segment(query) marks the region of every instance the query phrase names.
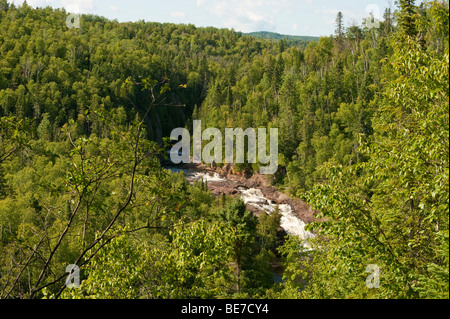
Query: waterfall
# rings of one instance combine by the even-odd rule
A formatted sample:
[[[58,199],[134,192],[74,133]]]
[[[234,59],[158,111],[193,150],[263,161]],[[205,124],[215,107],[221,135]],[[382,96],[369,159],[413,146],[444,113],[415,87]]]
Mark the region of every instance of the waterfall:
[[[265,198],[261,190],[254,188],[248,190],[244,189],[239,189],[241,192],[241,197],[245,203],[253,206],[269,214],[276,210],[277,205],[281,216],[280,227],[285,230],[287,234],[293,236],[297,236],[304,242],[304,246],[306,249],[310,249],[307,240],[316,236],[309,231],[305,230],[306,223],[296,216],[295,216],[291,206],[287,204],[283,204],[279,205],[273,203],[272,201]]]
[[[298,236],[303,242],[305,250],[310,250],[311,248],[307,240],[315,237],[315,235],[305,229],[306,223],[296,216],[293,211],[291,206],[287,204],[282,204],[277,206],[281,215],[282,215],[280,223],[281,228],[289,235],[294,236]],[[256,188],[247,189],[242,187],[237,189],[240,193],[241,197],[245,204],[253,206],[269,214],[276,210],[277,204],[266,198],[261,190]],[[176,168],[167,168],[174,172],[184,172],[188,181],[199,181],[216,182],[218,183],[227,181],[227,179],[221,177],[219,174],[215,173],[214,174],[192,170]]]

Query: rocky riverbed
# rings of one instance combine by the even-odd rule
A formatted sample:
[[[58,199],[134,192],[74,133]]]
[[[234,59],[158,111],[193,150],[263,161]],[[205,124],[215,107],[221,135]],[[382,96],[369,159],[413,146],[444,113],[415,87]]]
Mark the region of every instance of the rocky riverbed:
[[[299,236],[303,240],[314,237],[314,234],[305,230],[305,225],[314,221],[315,217],[315,212],[305,203],[298,199],[294,199],[278,191],[272,186],[270,186],[264,175],[256,174],[250,177],[234,172],[232,165],[226,165],[220,168],[214,165],[210,167],[199,164],[191,164],[187,165],[167,168],[173,171],[180,171],[184,172],[188,181],[192,183],[195,181],[203,180],[207,185],[208,189],[215,195],[219,196],[223,194],[234,197],[239,196],[243,199],[247,206],[247,209],[253,212],[257,215],[264,213],[270,213],[277,205],[282,215],[281,226],[286,233]]]

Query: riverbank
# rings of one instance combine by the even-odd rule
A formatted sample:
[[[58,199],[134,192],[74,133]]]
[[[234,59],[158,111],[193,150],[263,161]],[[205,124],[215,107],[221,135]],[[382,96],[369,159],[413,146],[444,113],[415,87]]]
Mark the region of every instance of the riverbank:
[[[307,204],[300,200],[291,198],[285,194],[277,191],[275,187],[270,186],[265,176],[257,174],[249,177],[242,174],[235,173],[231,165],[226,165],[222,168],[216,167],[209,167],[203,164],[184,164],[186,165],[167,167],[165,168],[175,172],[183,172],[190,183],[201,181],[205,184],[210,192],[216,196],[220,196],[225,195],[233,197],[240,196],[246,205],[247,209],[259,217],[260,215],[270,213],[277,208],[282,216],[277,234],[279,245],[282,245],[287,235],[293,235],[298,237],[303,240],[304,249],[312,249],[308,243],[308,239],[315,237],[315,234],[305,230],[305,226],[315,220],[315,214]],[[281,282],[284,271],[284,266],[280,255],[275,249],[275,259],[271,261],[274,283]]]
[[[248,210],[253,212],[257,216],[264,214],[269,214],[277,209],[281,215],[280,232],[290,235],[299,237],[304,243],[305,249],[311,249],[307,240],[316,236],[305,229],[306,225],[315,220],[315,213],[307,204],[300,200],[292,198],[276,190],[276,188],[269,185],[266,176],[257,174],[251,176],[247,176],[234,172],[232,165],[226,165],[221,168],[214,166],[210,167],[203,164],[185,164],[185,165],[166,168],[172,171],[184,173],[188,181],[192,184],[197,181],[203,181],[211,193],[217,196],[227,195],[233,197],[240,197],[246,205]]]
[[[177,167],[186,173],[188,180],[194,181],[199,178],[199,173],[204,176],[204,181],[207,182],[207,187],[213,194],[218,196],[224,194],[233,197],[241,195],[243,189],[259,189],[264,197],[276,205],[290,205],[293,214],[307,224],[315,221],[316,212],[312,210],[310,206],[298,198],[293,198],[279,191],[273,186],[270,185],[265,175],[261,175],[257,173],[252,176],[247,176],[235,172],[232,165],[227,164],[222,167],[211,167],[204,164],[187,164]],[[263,211],[255,205],[250,205],[251,211],[258,215]]]

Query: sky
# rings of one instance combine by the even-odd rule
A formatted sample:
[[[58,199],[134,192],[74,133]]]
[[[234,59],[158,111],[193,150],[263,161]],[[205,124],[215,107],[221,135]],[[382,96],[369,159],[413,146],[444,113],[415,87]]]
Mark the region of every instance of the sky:
[[[343,13],[344,25],[348,27],[354,24],[361,25],[362,21],[372,12],[375,17],[381,19],[385,8],[394,7],[395,0],[252,0],[135,0],[26,0],[31,7],[46,7],[63,8],[72,13],[90,13],[99,15],[122,22],[143,20],[153,22],[165,22],[191,24],[201,27],[211,26],[219,28],[233,28],[237,31],[245,32],[268,31],[292,35],[315,36],[327,36],[334,33],[336,16],[339,11]],[[22,4],[24,0],[9,0],[16,5]]]

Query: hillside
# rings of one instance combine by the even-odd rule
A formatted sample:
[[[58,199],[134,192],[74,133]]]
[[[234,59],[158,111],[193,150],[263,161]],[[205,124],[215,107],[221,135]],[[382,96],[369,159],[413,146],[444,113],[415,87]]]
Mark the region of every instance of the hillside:
[[[259,31],[261,32],[256,32],[246,33],[246,35],[248,35],[252,36],[256,38],[270,39],[279,40],[284,39],[288,40],[301,41],[305,41],[307,42],[312,41],[316,41],[316,43],[319,39],[319,37],[307,36],[302,36],[286,35],[273,32],[263,31]]]
[[[318,39],[290,37],[264,32],[249,36],[233,30],[173,23],[134,22],[122,23],[93,15],[82,15],[79,28],[68,28],[66,10],[11,5],[5,0],[0,0],[0,299],[80,298],[92,299],[449,299],[449,2],[430,0],[417,6],[405,0],[395,12],[386,11],[382,22],[373,29],[357,25],[343,29],[341,14],[335,35]],[[231,174],[238,178],[229,193],[245,192],[260,209],[255,215],[242,198],[229,196],[218,186],[212,195],[206,174],[189,184],[183,171],[161,167],[161,157],[167,155],[167,144],[182,136],[184,151],[203,149],[203,159],[217,155],[211,166],[217,174]],[[221,158],[227,149],[222,142],[229,128],[248,130],[249,140],[241,139],[228,165]],[[309,218],[301,223],[290,223],[293,211],[283,204],[301,203]],[[278,201],[251,188],[269,185]],[[252,129],[258,129],[258,153],[250,145]],[[276,168],[275,174],[257,175],[267,163]],[[295,225],[296,233],[283,232],[282,225]],[[201,120],[202,137],[193,129]],[[249,177],[253,184],[243,184],[240,177]],[[181,133],[169,140],[175,128]]]

